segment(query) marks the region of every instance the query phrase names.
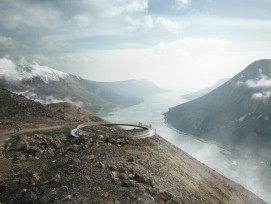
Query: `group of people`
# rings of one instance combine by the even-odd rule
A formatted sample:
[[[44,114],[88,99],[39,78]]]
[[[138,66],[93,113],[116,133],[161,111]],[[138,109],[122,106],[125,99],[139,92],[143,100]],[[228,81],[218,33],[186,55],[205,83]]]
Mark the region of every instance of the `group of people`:
[[[141,122],[139,122],[139,126],[142,126],[144,124]],[[151,124],[150,127],[151,129]]]

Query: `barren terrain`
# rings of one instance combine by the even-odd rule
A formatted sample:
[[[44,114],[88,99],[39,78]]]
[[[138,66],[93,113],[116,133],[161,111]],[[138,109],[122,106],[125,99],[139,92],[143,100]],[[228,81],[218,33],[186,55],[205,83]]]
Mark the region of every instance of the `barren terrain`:
[[[0,135],[2,147],[0,165],[0,203],[7,203],[121,203],[212,203],[264,203],[262,200],[246,189],[214,171],[171,144],[158,135],[140,140],[133,139],[133,135],[139,130],[127,130],[115,127],[92,126],[89,135],[78,138],[74,138],[69,135],[70,129],[75,127],[86,119],[90,121],[101,121],[101,119],[92,116],[84,111],[78,118],[71,107],[72,114],[68,114],[69,110],[65,104],[65,113],[71,117],[62,117],[60,112],[57,118],[51,116],[51,110],[45,107],[44,116],[40,117],[39,113],[33,112],[27,113],[29,122],[24,123],[24,116],[16,119],[2,118]],[[8,104],[15,106],[16,102]],[[20,126],[19,131],[16,126]]]

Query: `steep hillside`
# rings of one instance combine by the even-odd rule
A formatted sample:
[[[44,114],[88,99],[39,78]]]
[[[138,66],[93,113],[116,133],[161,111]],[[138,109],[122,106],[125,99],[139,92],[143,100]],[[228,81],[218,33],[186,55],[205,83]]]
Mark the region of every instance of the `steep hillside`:
[[[19,93],[31,99],[39,101],[46,104],[60,102],[68,102],[82,107],[93,113],[104,113],[116,108],[119,108],[137,104],[144,100],[138,97],[142,95],[156,93],[162,90],[149,82],[132,80],[123,82],[112,82],[108,83],[104,82],[97,82],[88,80],[69,74],[58,71],[48,67],[35,64],[30,64],[22,60],[22,61],[17,64],[4,58],[0,60],[0,88],[5,88],[14,92]]]
[[[90,134],[79,138],[74,138],[69,135],[69,129],[77,126],[66,120],[62,120],[62,126],[52,128],[42,129],[29,126],[27,130],[15,133],[6,131],[0,134],[1,151],[0,158],[0,203],[7,203],[140,203],[192,203],[208,204],[213,203],[230,203],[259,204],[264,202],[246,189],[214,171],[158,136],[141,140],[137,140],[133,138],[135,130],[126,130],[116,127],[95,127],[90,130]],[[1,91],[3,101],[13,100],[13,107],[21,107],[21,103],[27,104],[29,111],[34,118],[40,116],[39,112],[51,113],[51,111],[64,110],[58,108],[61,104],[47,107],[5,91]],[[75,111],[74,107],[68,108],[68,104],[65,104],[64,112],[70,112],[80,119],[83,111],[78,109],[79,115]],[[17,112],[11,112],[9,116],[1,116],[5,118],[17,118]],[[5,113],[5,106],[0,106],[1,113]],[[90,117],[89,120],[96,121],[101,119]],[[2,92],[7,95],[8,99],[4,98]]]
[[[193,100],[202,96],[212,91],[220,86],[229,80],[230,79],[225,78],[223,79],[221,79],[214,84],[213,86],[197,91],[189,94],[182,95],[181,97],[185,99],[192,100]]]
[[[207,138],[211,138],[224,144],[233,145],[240,147],[247,147],[263,153],[262,148],[267,149],[271,149],[271,127],[270,123],[271,115],[271,60],[261,60],[253,63],[226,83],[213,91],[193,101],[185,103],[170,109],[165,115],[166,122],[178,130],[198,136]]]
[[[76,123],[80,122],[94,120],[98,119],[85,110],[79,107],[72,104],[66,103],[46,104],[42,104],[38,102],[30,100],[23,96],[15,94],[5,89],[0,89],[0,135],[4,132],[9,131],[13,132],[22,131],[34,128],[41,128],[53,126],[60,126],[65,123]]]

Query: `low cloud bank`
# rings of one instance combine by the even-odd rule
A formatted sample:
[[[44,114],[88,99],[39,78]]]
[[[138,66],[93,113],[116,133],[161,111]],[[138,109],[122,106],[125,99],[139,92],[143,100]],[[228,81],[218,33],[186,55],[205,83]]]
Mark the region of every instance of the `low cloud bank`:
[[[43,81],[46,83],[49,83],[49,81],[58,81],[61,79],[63,79],[69,75],[65,73],[51,68],[46,66],[42,66],[36,63],[31,64],[28,62],[23,58],[22,58],[16,63],[6,58],[1,58],[0,61],[0,77],[4,77],[7,80],[16,81],[27,80],[31,80],[36,77],[38,77]]]
[[[244,85],[247,87],[251,89],[254,89],[255,91],[256,92],[251,95],[251,99],[256,100],[260,100],[266,103],[267,101],[271,96],[271,78],[265,75],[261,74],[260,74],[258,78],[259,79],[252,79],[242,82],[244,81],[239,81],[235,84],[238,86],[242,86]]]
[[[20,94],[24,96],[29,99],[40,102],[40,103],[47,104],[58,103],[63,102],[67,102],[75,105],[81,107],[84,105],[84,102],[77,100],[73,100],[69,97],[68,96],[62,99],[55,98],[55,97],[51,95],[49,96],[43,97],[39,97],[37,93],[34,92],[34,90],[30,91],[20,92],[15,92],[16,94]]]
[[[248,86],[246,87],[253,88],[262,88],[264,89],[271,88],[271,81],[270,77],[264,75],[260,75],[260,78],[257,80],[249,80],[244,83]]]

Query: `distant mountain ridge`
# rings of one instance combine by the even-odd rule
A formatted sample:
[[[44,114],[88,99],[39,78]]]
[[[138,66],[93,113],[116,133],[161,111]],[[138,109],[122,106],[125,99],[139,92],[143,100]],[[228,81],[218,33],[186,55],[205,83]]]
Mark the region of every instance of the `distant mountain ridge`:
[[[248,147],[257,151],[262,151],[262,148],[267,149],[271,149],[271,126],[270,122],[271,118],[271,60],[260,60],[251,64],[245,69],[230,80],[221,86],[209,93],[199,98],[172,108],[165,114],[165,119],[168,124],[181,131],[205,138],[210,138],[225,144],[239,146]]]
[[[192,100],[193,100],[202,96],[208,93],[217,88],[229,80],[228,78],[223,78],[218,81],[213,85],[207,88],[191,93],[180,96],[185,99]]]
[[[142,102],[144,100],[140,96],[162,92],[163,90],[150,82],[133,80],[130,80],[122,82],[98,82],[87,80],[77,76],[58,71],[46,66],[41,66],[37,64],[30,64],[22,60],[17,63],[7,59],[3,58],[0,61],[0,88],[5,88],[16,93],[22,94],[30,99],[39,101],[43,103],[68,102],[82,107],[93,113],[105,113],[114,110],[115,108],[119,108],[137,104]]]

